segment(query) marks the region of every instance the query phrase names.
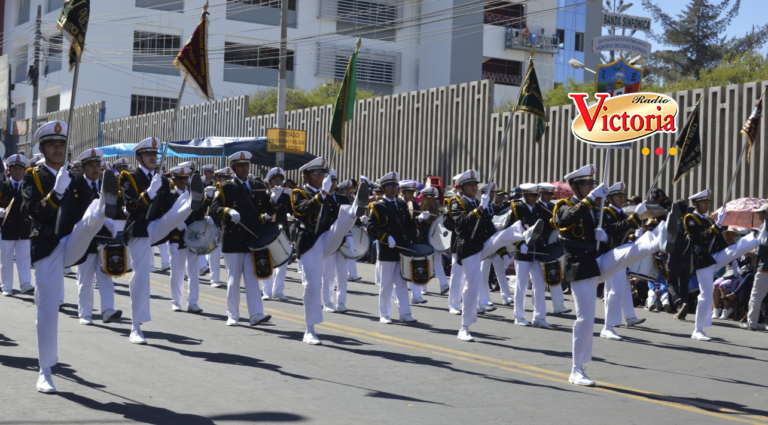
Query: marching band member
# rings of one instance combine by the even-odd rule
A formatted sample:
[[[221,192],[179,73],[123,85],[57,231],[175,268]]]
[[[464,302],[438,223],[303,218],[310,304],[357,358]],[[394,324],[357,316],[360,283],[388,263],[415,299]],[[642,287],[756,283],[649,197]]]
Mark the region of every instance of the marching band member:
[[[31,282],[30,231],[30,225],[21,212],[23,200],[21,189],[21,183],[28,165],[28,160],[22,155],[18,154],[10,156],[6,161],[6,167],[9,174],[0,187],[0,216],[2,241],[0,245],[0,278],[2,282],[2,295],[11,297],[14,283],[13,273],[14,257],[20,282],[20,294],[30,294],[35,290]]]
[[[355,184],[352,179],[347,179],[337,185],[337,192],[347,197],[352,201],[354,196],[353,193]],[[351,259],[347,259],[348,270],[347,273],[347,281],[355,282],[363,279],[358,275],[357,270],[356,260]],[[345,312],[347,310],[345,306],[346,300],[346,291],[347,285],[345,281],[342,285],[344,289],[338,288],[337,303],[336,310],[342,310],[338,307],[343,305]]]
[[[91,241],[88,247],[84,258],[77,268],[78,298],[78,309],[79,323],[83,325],[93,325],[92,314],[94,302],[94,278],[99,289],[101,314],[103,323],[110,323],[122,317],[122,310],[114,309],[114,285],[112,277],[105,272],[100,263],[97,239],[100,235],[107,240],[112,238],[111,231],[106,224]],[[83,174],[78,175],[70,188],[75,195],[96,199],[100,198],[100,182],[103,172],[101,168],[102,151],[98,149],[90,149],[80,154],[78,158],[83,168]],[[122,202],[118,198],[117,203],[118,207],[114,219],[124,220]],[[124,246],[121,265],[123,273],[128,272],[125,268],[126,259]]]
[[[285,280],[288,262],[276,268],[270,278],[264,280],[263,295],[263,300],[275,299],[282,301],[289,301],[288,297],[284,295]],[[279,197],[278,208],[275,214],[277,223],[281,226],[281,230],[288,236],[290,223],[288,219],[288,213],[292,211],[290,194],[284,191]],[[282,188],[285,176],[283,169],[276,167],[269,170],[264,178],[264,181],[269,189]]]
[[[211,268],[211,287],[216,288],[224,286],[221,282],[220,278],[221,264],[221,240],[219,240],[219,244],[208,254],[208,262]],[[219,190],[219,186],[231,180],[232,176],[232,171],[230,167],[225,167],[214,172],[214,178],[217,180],[213,190],[206,186],[206,196],[212,199],[215,197],[215,192]],[[212,217],[216,225],[220,229],[222,229],[222,223],[220,217],[209,212],[209,216]]]
[[[440,294],[444,294],[449,291],[449,286],[443,265],[443,258],[444,252],[435,252],[435,263],[434,267],[435,271],[435,276],[438,281],[440,289]],[[419,192],[422,194],[423,198],[422,202],[434,202],[439,204],[436,199],[439,194],[438,187],[428,187]],[[421,239],[421,243],[429,244],[429,234],[430,226],[420,226],[421,233],[420,235]]]
[[[553,224],[558,228],[565,250],[565,273],[570,282],[576,305],[576,321],[573,328],[573,365],[569,379],[570,383],[583,386],[595,386],[594,382],[585,374],[584,365],[591,360],[596,299],[598,283],[606,280],[616,273],[658,251],[670,252],[673,248],[678,229],[675,210],[670,215],[671,220],[664,222],[652,231],[646,232],[633,243],[614,248],[616,242],[611,239],[605,230],[598,226],[601,212],[598,207],[601,198],[607,196],[608,190],[603,183],[596,187],[595,168],[591,163],[563,177],[575,195],[569,199],[561,199],[555,206]],[[641,211],[646,207],[642,203],[636,210]],[[597,241],[601,242],[599,252],[597,248]]]
[[[507,264],[511,263],[511,256],[507,254],[503,258],[498,255],[494,255],[481,261],[481,265],[483,276],[483,280],[487,284],[481,285],[479,293],[478,314],[495,311],[497,309],[490,300],[490,288],[488,284],[490,276],[491,268],[493,268],[497,279],[502,297],[502,305],[508,305],[512,303],[512,298],[505,272]],[[499,208],[504,204],[492,202],[488,206],[488,211],[492,218],[498,215],[503,211]],[[481,186],[480,190],[483,195],[487,193],[488,188],[488,184]],[[491,194],[495,201],[498,190],[493,190]]]
[[[347,313],[348,310],[345,305],[346,301],[346,291],[348,271],[347,259],[339,252],[337,247],[337,251],[327,257],[324,271],[322,287],[323,309],[324,312],[338,313]],[[326,204],[330,220],[337,220],[341,205],[352,205],[350,199],[336,190],[337,173],[336,170],[330,170],[329,175],[332,179],[332,183],[330,199]],[[354,249],[354,243],[351,233],[348,233],[340,245],[345,244],[352,250]],[[337,302],[334,306],[334,292],[337,292]],[[345,295],[342,299],[342,293]]]
[[[451,212],[451,207],[453,200],[463,198],[463,191],[460,186],[456,186],[456,192],[455,196],[446,196],[444,202],[445,215],[444,224],[447,230],[451,231],[450,253],[452,260],[452,265],[450,274],[448,304],[450,314],[456,315],[460,315],[462,311],[461,307],[462,301],[462,289],[464,285],[464,273],[463,268],[458,258],[456,250],[457,238],[456,225]],[[455,182],[461,175],[452,177]]]
[[[71,164],[70,169],[70,171],[73,171],[82,172],[82,166],[80,162],[81,161],[76,160]]]
[[[123,171],[131,171],[130,168],[131,165],[126,158],[118,158],[113,164],[115,173],[119,175]]]
[[[237,326],[240,314],[240,283],[242,278],[245,288],[250,327],[270,320],[272,315],[264,314],[259,284],[252,255],[248,243],[250,232],[257,233],[260,226],[273,218],[278,208],[276,204],[282,193],[282,188],[274,188],[270,194],[264,184],[248,177],[252,154],[245,151],[239,151],[229,157],[230,168],[234,171],[235,177],[231,180],[219,185],[211,207],[211,215],[219,217],[223,223],[222,250],[228,274],[227,293],[227,326]]]
[[[156,138],[150,137],[140,142],[133,148],[139,167],[133,172],[122,171],[119,179],[124,203],[128,212],[124,236],[131,257],[133,273],[129,283],[132,329],[128,340],[133,344],[147,344],[140,325],[151,321],[150,304],[150,273],[149,269],[153,245],[165,244],[171,232],[184,222],[191,213],[198,210],[202,206],[203,190],[201,179],[197,176],[191,180],[190,191],[174,200],[170,184],[156,167],[158,160],[157,156],[160,143]]]
[[[303,301],[306,326],[303,342],[312,345],[322,344],[315,332],[314,325],[322,323],[322,300],[321,296],[322,278],[325,267],[330,267],[326,259],[336,252],[355,223],[357,218],[364,214],[368,203],[368,184],[364,182],[360,184],[357,196],[352,205],[342,205],[336,219],[332,220],[327,212],[327,204],[332,202],[330,190],[332,186],[332,179],[327,173],[326,162],[324,158],[319,157],[299,168],[304,181],[304,186],[293,190],[291,194],[292,209],[294,217],[299,220],[299,232],[296,244],[299,263],[303,269],[302,282],[304,286]]]
[[[491,186],[478,204],[475,199],[478,189],[479,172],[473,170],[468,170],[456,177],[456,183],[464,193],[463,197],[454,197],[451,202],[451,214],[456,224],[457,240],[457,257],[464,270],[464,288],[462,294],[464,305],[462,313],[462,326],[457,336],[460,341],[474,341],[468,328],[477,321],[478,292],[484,283],[481,265],[482,260],[492,255],[509,256],[505,246],[522,240],[527,244],[534,244],[543,229],[543,222],[537,221],[527,230],[523,229],[522,222],[517,222],[503,230],[497,231],[492,221],[492,216],[488,210],[495,184]]]
[[[604,292],[605,300],[604,305],[605,313],[604,326],[600,334],[601,338],[617,341],[623,340],[614,330],[614,326],[620,326],[622,322],[622,313],[623,313],[627,326],[635,326],[646,321],[636,317],[631,291],[631,286],[626,269],[613,275],[605,281]],[[622,209],[626,195],[624,182],[618,182],[608,188],[606,199],[608,205],[604,207],[604,222],[603,227],[608,235],[616,244],[621,245],[625,243],[624,241],[630,242],[630,237],[634,238],[636,229],[642,228],[642,221],[637,212],[639,208],[634,214],[628,215]]]
[[[716,222],[707,215],[711,199],[711,191],[707,189],[689,197],[693,204],[695,211],[686,215],[683,222],[689,240],[693,246],[693,258],[695,273],[698,279],[700,292],[698,296],[698,303],[696,311],[695,328],[691,338],[700,341],[712,341],[704,332],[704,328],[711,326],[712,301],[715,271],[759,246],[768,244],[768,232],[764,223],[757,238],[752,233],[740,239],[736,244],[728,246],[722,234],[724,221],[726,214],[722,210]]]
[[[191,231],[186,227],[196,221],[203,220],[210,226],[216,226],[211,216],[205,216],[206,211],[203,207],[192,213],[170,233],[168,242],[170,247],[171,260],[170,287],[172,302],[172,311],[178,312],[182,310],[183,292],[185,269],[188,277],[188,288],[187,311],[196,314],[202,313],[203,309],[198,306],[199,294],[199,279],[198,270],[199,256],[187,247],[184,240],[185,233]],[[183,166],[177,166],[170,170],[173,180],[173,195],[174,201],[178,199],[188,191],[189,178],[193,175],[191,169]]]
[[[412,221],[420,208],[420,204],[414,200],[417,183],[413,181],[399,183],[399,187],[401,194],[401,198],[405,203]],[[427,300],[422,297],[426,292],[426,285],[417,285],[412,282],[408,282],[411,294],[411,303],[415,305],[427,303]],[[418,234],[421,234],[422,230],[421,231],[420,220],[416,224]],[[418,237],[414,238],[414,242],[418,242]]]
[[[209,187],[215,186],[216,181],[214,180],[215,170],[215,164],[207,164],[202,167],[203,177],[203,183],[205,187]]]
[[[37,335],[40,372],[37,382],[37,391],[44,393],[56,393],[51,376],[51,368],[58,362],[57,349],[57,337],[59,300],[64,282],[64,268],[73,265],[84,256],[91,240],[102,227],[108,217],[114,216],[117,208],[118,187],[113,175],[105,172],[102,182],[101,198],[95,199],[74,196],[71,191],[73,175],[67,170],[67,124],[61,121],[51,121],[40,126],[34,135],[44,156],[43,162],[34,168],[29,168],[22,179],[23,209],[32,221],[31,254],[37,286],[35,293],[35,302],[37,310]],[[62,214],[60,226],[57,230],[57,217]]]
[[[555,204],[551,202],[555,195],[555,186],[549,183],[544,182],[538,184],[540,191],[540,199],[537,201],[543,209],[547,211],[551,221],[553,216],[552,213],[554,210]],[[553,314],[558,315],[556,314],[570,313],[572,310],[564,306],[563,283],[559,285],[549,286],[550,295],[553,307]],[[557,232],[557,230],[548,225],[542,235],[543,240],[548,240],[552,232]]]

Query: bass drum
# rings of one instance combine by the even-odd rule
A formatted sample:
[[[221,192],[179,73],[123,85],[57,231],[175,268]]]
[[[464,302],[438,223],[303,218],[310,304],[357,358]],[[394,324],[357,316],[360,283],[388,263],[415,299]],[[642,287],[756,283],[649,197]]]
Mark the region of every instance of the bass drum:
[[[450,250],[451,236],[451,232],[445,227],[444,223],[445,217],[440,215],[431,223],[428,234],[428,240],[429,244],[435,251],[442,252],[446,252]]]
[[[352,235],[354,246],[353,245],[354,250],[350,250],[346,243],[346,237],[338,251],[347,259],[357,260],[364,257],[368,253],[370,246],[370,238],[368,234],[364,232],[362,228],[357,227],[353,227],[350,232]]]
[[[97,239],[97,246],[100,265],[103,272],[109,276],[114,277],[120,277],[124,275],[128,272],[128,261],[127,248],[124,243],[123,232],[118,232],[115,238],[102,242]]]
[[[421,244],[412,244],[401,250],[400,254],[401,276],[404,280],[409,281],[416,285],[422,286],[427,284],[434,275],[434,250],[431,245]]]
[[[258,229],[256,237],[251,236],[248,241],[249,249],[253,252],[259,252],[267,250],[271,258],[272,267],[275,268],[281,266],[289,261],[294,250],[293,246],[288,238],[277,223],[270,222],[262,225]]]
[[[657,280],[659,272],[654,262],[653,256],[649,256],[638,262],[632,265],[628,269],[627,274],[631,277],[635,277],[644,280],[653,282]]]
[[[209,224],[204,220],[198,220],[189,225],[185,231],[183,236],[185,245],[193,252],[198,255],[206,255],[213,251],[219,245],[220,237],[220,229],[215,225]]]

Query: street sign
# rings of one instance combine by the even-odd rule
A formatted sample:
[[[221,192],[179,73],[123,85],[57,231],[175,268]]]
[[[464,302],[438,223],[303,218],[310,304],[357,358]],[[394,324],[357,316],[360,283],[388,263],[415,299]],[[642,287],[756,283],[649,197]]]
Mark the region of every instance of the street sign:
[[[306,150],[306,131],[301,130],[283,129],[267,129],[267,152],[284,152],[289,153],[304,154]]]
[[[614,13],[607,12],[603,12],[603,26],[615,27],[618,28],[650,32],[651,22],[651,18]]]
[[[621,58],[609,64],[598,64],[596,72],[595,93],[608,93],[613,96],[640,92],[642,76],[643,76],[643,68],[635,67],[626,62],[624,58]]]

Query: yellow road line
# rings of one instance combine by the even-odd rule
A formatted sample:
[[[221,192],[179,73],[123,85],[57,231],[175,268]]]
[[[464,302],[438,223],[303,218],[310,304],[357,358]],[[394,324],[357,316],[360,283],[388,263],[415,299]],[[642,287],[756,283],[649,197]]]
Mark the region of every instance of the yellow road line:
[[[331,322],[325,322],[317,326],[322,329],[342,335],[353,336],[367,340],[429,354],[437,355],[471,363],[534,377],[558,383],[563,385],[569,374],[521,363],[495,358],[401,338]],[[620,385],[601,382],[598,387],[580,387],[585,390],[594,390],[635,400],[655,404],[712,417],[737,422],[760,425],[768,424],[768,417],[755,415],[702,402],[696,403],[687,401],[666,401],[662,399],[676,399],[671,396]],[[265,312],[272,314],[276,318],[301,325],[305,323],[303,316],[271,308],[265,308]],[[200,293],[200,298],[218,305],[226,306],[226,301],[212,295]],[[170,294],[168,284],[153,279],[154,287]],[[247,303],[242,301],[240,307],[247,308]]]

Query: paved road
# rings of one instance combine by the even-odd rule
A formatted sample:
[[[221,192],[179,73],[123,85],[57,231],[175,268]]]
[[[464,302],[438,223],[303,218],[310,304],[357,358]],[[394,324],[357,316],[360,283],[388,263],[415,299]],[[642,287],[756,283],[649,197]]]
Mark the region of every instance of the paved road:
[[[480,319],[472,329],[477,343],[462,343],[455,338],[461,319],[446,312],[446,297],[430,294],[428,304],[414,307],[417,325],[380,325],[377,314],[377,294],[371,265],[358,266],[363,281],[349,284],[349,315],[325,314],[326,322],[317,328],[324,345],[315,347],[303,344],[302,288],[294,268],[289,269],[286,291],[292,302],[267,301],[266,310],[274,316],[270,325],[225,327],[226,290],[202,285],[200,305],[206,310],[201,316],[171,312],[167,275],[152,274],[152,321],[144,327],[149,346],[134,346],[128,343],[129,323],[126,319],[107,325],[81,326],[76,318],[76,287],[74,279],[65,279],[68,305],[59,322],[59,364],[54,370],[59,395],[49,396],[34,392],[37,370],[34,304],[29,296],[0,297],[0,386],[4,395],[0,404],[0,424],[111,424],[135,422],[157,424],[232,424],[258,422],[371,423],[607,424],[626,423],[722,424],[732,422],[768,424],[768,334],[742,331],[732,322],[717,322],[708,334],[718,339],[708,344],[691,340],[692,322],[680,323],[665,313],[637,312],[648,320],[643,328],[618,330],[628,341],[615,343],[595,337],[595,361],[588,365],[588,373],[600,386],[584,389],[567,383],[573,315],[547,318],[557,329],[546,330],[514,326],[510,307],[502,307]],[[129,315],[127,278],[116,280],[116,305]]]

